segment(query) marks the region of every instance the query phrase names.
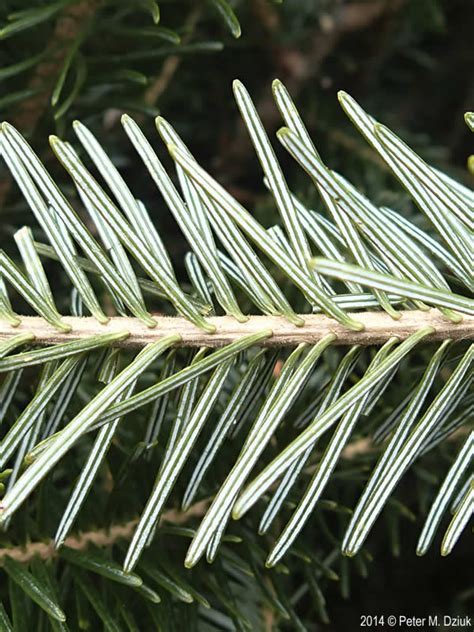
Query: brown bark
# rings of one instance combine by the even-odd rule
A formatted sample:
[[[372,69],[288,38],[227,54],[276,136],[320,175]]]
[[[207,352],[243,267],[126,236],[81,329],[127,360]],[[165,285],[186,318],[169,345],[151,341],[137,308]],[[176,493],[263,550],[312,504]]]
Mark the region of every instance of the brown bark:
[[[262,342],[262,346],[294,346],[302,342],[315,343],[330,332],[338,336],[334,344],[341,345],[381,345],[394,335],[402,341],[422,327],[431,326],[435,332],[424,340],[429,341],[443,340],[449,338],[456,340],[468,340],[474,338],[474,317],[464,315],[462,322],[456,324],[449,321],[435,308],[428,312],[418,311],[403,311],[400,320],[394,320],[384,312],[363,312],[352,315],[365,325],[365,330],[357,332],[349,330],[331,318],[320,314],[303,315],[305,322],[304,327],[296,327],[282,317],[250,316],[248,322],[240,323],[228,315],[207,319],[216,326],[216,332],[211,334],[203,332],[186,319],[179,317],[154,316],[157,322],[156,328],[148,328],[136,318],[112,317],[107,325],[102,325],[92,317],[64,317],[63,321],[71,325],[72,329],[69,333],[59,332],[40,317],[23,317],[21,323],[17,328],[5,323],[0,323],[0,342],[20,333],[32,333],[35,337],[34,344],[47,345],[67,342],[105,333],[128,331],[130,336],[117,344],[123,347],[141,347],[171,334],[180,333],[182,340],[180,345],[187,347],[220,347],[231,343],[245,336],[267,329],[272,330],[273,335]]]
[[[64,545],[77,550],[82,550],[93,544],[98,547],[110,546],[120,539],[130,539],[138,522],[138,517],[125,523],[113,525],[107,529],[98,529],[80,533],[69,537],[65,540]],[[2,558],[9,556],[19,562],[26,563],[37,555],[42,559],[48,559],[56,556],[58,552],[55,548],[52,539],[44,542],[30,542],[23,547],[0,548],[0,565]],[[185,513],[172,509],[163,513],[159,523],[168,522],[174,525],[184,524],[194,517],[202,517],[208,508],[209,500],[205,500],[194,503]]]

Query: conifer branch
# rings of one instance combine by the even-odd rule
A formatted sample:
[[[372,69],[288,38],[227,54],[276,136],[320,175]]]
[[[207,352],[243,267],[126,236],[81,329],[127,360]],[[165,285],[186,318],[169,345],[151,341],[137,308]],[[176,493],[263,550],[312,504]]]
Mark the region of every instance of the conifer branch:
[[[67,332],[57,330],[40,317],[23,317],[20,325],[16,327],[0,321],[0,341],[8,339],[19,334],[32,334],[35,345],[48,345],[87,339],[95,335],[128,331],[128,336],[116,342],[114,346],[122,348],[139,348],[173,334],[179,334],[181,338],[178,346],[219,348],[262,330],[272,329],[273,335],[261,342],[261,346],[295,346],[301,343],[315,343],[329,333],[337,335],[334,345],[351,345],[356,344],[366,346],[382,344],[394,336],[403,341],[422,327],[432,327],[435,331],[426,340],[435,341],[450,339],[458,341],[474,339],[474,316],[464,315],[459,323],[450,322],[437,308],[426,312],[417,310],[403,311],[400,319],[394,320],[385,312],[362,312],[356,314],[357,319],[364,324],[364,331],[354,331],[347,329],[336,321],[322,314],[308,314],[300,315],[304,322],[302,327],[295,326],[282,317],[253,315],[243,324],[228,316],[220,316],[207,319],[216,329],[214,333],[204,332],[183,317],[154,316],[157,326],[149,329],[139,319],[130,317],[112,317],[107,324],[100,324],[94,317],[65,317],[61,319],[72,329]]]
[[[147,137],[128,114],[121,119],[125,131],[188,243],[184,275],[178,272],[153,219],[91,132],[79,121],[73,125],[79,141],[101,175],[97,180],[72,144],[51,136],[51,147],[73,182],[78,196],[66,196],[20,133],[7,123],[0,126],[0,152],[43,231],[24,227],[14,234],[19,256],[0,250],[0,390],[0,418],[7,421],[0,447],[0,526],[6,530],[21,507],[48,484],[52,472],[68,477],[75,450],[81,445],[80,473],[69,493],[57,496],[59,521],[54,540],[17,546],[23,536],[0,550],[0,565],[12,581],[28,585],[28,596],[58,622],[66,618],[36,558],[50,559],[66,543],[55,572],[67,573],[105,621],[112,616],[91,591],[84,570],[130,586],[156,605],[161,595],[143,583],[143,575],[186,603],[211,604],[167,566],[164,547],[159,548],[160,562],[147,550],[164,519],[173,523],[165,532],[193,538],[184,559],[189,570],[204,556],[208,562],[233,556],[263,586],[258,568],[280,566],[284,554],[313,559],[300,549],[304,526],[314,513],[325,524],[321,511],[348,512],[347,502],[332,481],[374,465],[349,522],[328,538],[348,557],[360,551],[397,485],[419,459],[450,437],[465,437],[427,517],[417,550],[423,555],[448,508],[454,513],[440,552],[448,555],[466,526],[473,491],[470,470],[474,434],[464,433],[474,405],[471,394],[474,327],[471,260],[472,191],[425,163],[401,139],[366,113],[347,93],[338,94],[346,113],[409,193],[430,224],[428,230],[392,209],[376,206],[341,175],[325,165],[283,83],[275,80],[272,93],[284,124],[276,137],[313,181],[327,212],[309,210],[292,192],[248,91],[236,80],[234,94],[282,225],[263,224],[202,168],[174,129],[160,116],[156,128],[174,163],[179,190]],[[140,486],[125,493],[126,514],[139,519],[69,537],[75,523],[97,525],[98,503],[88,499],[104,466],[116,493],[124,482]],[[269,537],[282,527],[268,554],[253,543],[247,512],[261,502],[268,502],[257,531]],[[292,618],[293,606],[275,584],[266,595],[284,618]],[[218,603],[230,604],[219,568],[206,573]],[[42,260],[53,259],[73,286],[70,302],[58,289],[57,277]],[[29,304],[31,316],[17,315],[18,295]],[[175,526],[192,517],[201,518],[196,530]],[[224,535],[231,520],[245,520],[234,534]],[[235,24],[226,0],[218,0],[232,28]],[[124,549],[123,566],[111,558],[111,549]],[[29,367],[42,367],[32,391]],[[164,510],[175,505],[180,495],[181,512]],[[243,544],[235,555],[228,544]],[[183,476],[189,479],[182,495]]]
[[[107,528],[96,529],[78,533],[68,537],[64,542],[64,546],[78,550],[83,550],[92,545],[103,548],[113,545],[119,540],[129,540],[132,536],[138,522],[138,517],[123,523],[114,524]],[[54,539],[46,541],[36,541],[28,542],[25,546],[21,546],[0,548],[0,566],[4,557],[9,557],[21,563],[27,563],[36,557],[46,560],[58,556],[58,550],[55,546]],[[183,525],[193,518],[198,518],[204,515],[209,504],[209,500],[202,500],[197,502],[184,512],[173,509],[164,512],[161,518],[161,524],[166,522],[176,525]]]

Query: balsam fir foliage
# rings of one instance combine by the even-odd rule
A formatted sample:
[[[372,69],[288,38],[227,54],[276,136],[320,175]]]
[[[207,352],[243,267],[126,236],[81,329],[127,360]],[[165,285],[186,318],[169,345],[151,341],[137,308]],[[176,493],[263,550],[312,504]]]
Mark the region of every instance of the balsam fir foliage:
[[[281,223],[264,227],[198,163],[169,123],[156,119],[158,133],[173,160],[180,188],[155,151],[160,138],[147,139],[130,116],[123,116],[122,126],[162,196],[156,209],[146,209],[117,170],[97,138],[79,121],[73,125],[79,142],[74,145],[50,137],[51,147],[76,186],[78,197],[71,200],[57,185],[18,130],[8,123],[1,125],[1,155],[39,223],[15,233],[18,256],[1,255],[2,485],[6,488],[1,507],[5,546],[0,552],[4,573],[9,577],[1,613],[2,629],[27,629],[40,608],[53,629],[84,628],[98,618],[106,629],[259,629],[261,604],[293,629],[304,629],[284,586],[288,573],[302,573],[323,622],[327,618],[323,586],[350,573],[344,556],[353,556],[362,573],[370,559],[370,531],[382,512],[388,518],[394,547],[400,517],[412,514],[392,493],[407,472],[426,468],[444,443],[451,454],[438,494],[424,490],[420,502],[426,517],[416,552],[423,556],[431,545],[447,556],[467,527],[473,506],[472,458],[474,433],[466,426],[472,413],[473,303],[470,259],[473,194],[469,189],[428,165],[393,133],[366,113],[349,95],[340,92],[341,106],[430,220],[434,236],[392,209],[376,207],[345,178],[323,163],[288,92],[279,80],[272,85],[284,126],[276,136],[312,179],[325,206],[325,213],[307,209],[290,190],[251,98],[240,81],[233,84],[237,102],[259,160]],[[187,282],[178,281],[167,247],[154,227],[153,213],[171,211],[189,245]],[[135,352],[127,346],[128,326],[148,329],[157,339]],[[322,339],[296,344],[311,318],[330,323]],[[71,298],[55,293],[49,281],[61,273],[68,278]],[[175,317],[176,333],[161,334],[158,312]],[[288,323],[296,338],[282,341],[271,325]],[[196,348],[186,349],[180,331],[187,320]],[[370,338],[380,318],[393,322],[380,338]],[[418,313],[420,327],[404,332],[404,318]],[[91,335],[75,337],[74,323],[87,321]],[[192,570],[179,570],[176,558],[192,569],[203,556],[213,563]],[[317,530],[323,542],[314,550],[311,531]],[[262,325],[256,333],[245,334],[256,317]],[[232,343],[213,343],[227,329]],[[346,333],[363,343],[344,347]],[[121,316],[119,330],[110,310]]]
[[[77,0],[67,2],[7,0],[0,26],[0,112],[5,122],[0,132],[0,507],[0,630],[317,630],[332,619],[337,630],[358,626],[360,613],[416,610],[425,613],[471,614],[472,590],[465,589],[473,503],[472,360],[472,191],[462,184],[465,150],[453,125],[436,131],[462,164],[459,168],[418,131],[433,132],[434,120],[471,107],[461,77],[468,67],[462,40],[468,23],[463,2],[359,3],[184,0],[165,1]],[[420,34],[438,32],[455,17],[456,47],[443,38],[442,62],[418,47]],[[402,137],[372,118],[348,94],[339,93],[340,109],[327,79],[337,86],[356,86],[360,100]],[[436,94],[410,70],[409,63],[436,77]],[[228,97],[230,76],[244,76],[256,105],[240,82],[233,83],[237,106]],[[232,188],[245,177],[258,194]],[[418,157],[401,139],[407,138],[437,170]],[[445,588],[434,597],[432,573]],[[467,112],[464,130],[474,130],[472,113]],[[268,75],[285,77],[274,84],[271,98]],[[234,128],[234,109],[243,119]]]

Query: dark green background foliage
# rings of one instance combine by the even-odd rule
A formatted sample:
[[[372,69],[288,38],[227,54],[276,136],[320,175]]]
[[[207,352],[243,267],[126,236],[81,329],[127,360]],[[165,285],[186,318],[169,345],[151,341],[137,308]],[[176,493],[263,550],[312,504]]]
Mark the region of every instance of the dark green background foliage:
[[[343,114],[335,93],[346,89],[367,110],[398,133],[429,162],[468,184],[466,163],[471,138],[462,114],[473,106],[472,55],[473,8],[467,0],[407,0],[355,2],[328,0],[287,0],[282,4],[261,0],[233,2],[243,32],[236,40],[213,2],[161,0],[159,25],[154,2],[94,1],[67,2],[4,0],[0,5],[0,116],[15,125],[26,137],[71,199],[78,195],[48,146],[48,135],[54,133],[78,146],[70,124],[77,118],[87,125],[96,135],[133,190],[150,209],[179,274],[184,278],[183,257],[188,247],[122,129],[119,115],[126,111],[137,120],[149,138],[157,138],[153,118],[160,112],[173,124],[201,163],[267,226],[275,221],[275,209],[262,183],[260,168],[232,97],[231,80],[239,77],[252,95],[269,135],[282,125],[271,96],[271,81],[277,76],[287,85],[325,161],[348,177],[377,204],[394,206],[410,216],[414,205]],[[158,607],[134,591],[60,559],[46,568],[54,579],[71,631],[89,620],[91,631],[101,625],[125,627],[119,604],[132,611],[139,630],[273,629],[350,630],[358,628],[361,614],[464,614],[473,613],[472,541],[469,527],[448,559],[439,557],[439,545],[422,558],[415,557],[416,540],[429,506],[460,445],[449,440],[422,458],[403,479],[362,551],[354,560],[341,557],[338,548],[348,521],[346,507],[353,508],[379,453],[368,452],[342,461],[323,495],[329,502],[315,512],[293,549],[274,570],[263,569],[274,536],[255,537],[262,511],[257,510],[231,525],[216,562],[185,571],[182,566],[190,533],[177,527],[160,528],[138,571],[161,594],[162,602]],[[74,530],[89,530],[135,519],[145,504],[166,442],[144,452],[142,440],[151,409],[140,408],[122,425]],[[92,441],[86,438],[62,461],[0,539],[0,547],[45,539],[54,533]],[[34,218],[1,164],[0,169],[0,246],[14,253],[12,234],[24,224],[35,227]],[[364,433],[377,427],[411,387],[415,371],[425,366],[433,350],[427,345],[398,371],[394,383],[365,422]],[[47,630],[50,620],[1,572],[0,597],[21,630]],[[195,500],[212,497],[238,453],[244,436],[228,442]],[[67,415],[70,419],[98,391],[97,369],[104,357],[98,352],[89,356],[88,369]],[[319,204],[314,188],[288,155],[276,149],[290,184],[309,204]],[[35,389],[39,371],[27,368],[10,407],[15,419]],[[268,453],[272,459],[295,435],[291,422],[282,424]],[[167,505],[177,508],[198,457],[189,461]],[[69,295],[65,278],[49,275],[60,310],[68,311]],[[316,378],[323,384],[330,377],[343,353],[338,351],[326,357]],[[162,587],[145,568],[146,561],[178,583]],[[198,456],[221,412],[219,403],[195,449]],[[121,543],[97,553],[121,561],[125,555]],[[113,620],[95,612],[86,590],[92,591]],[[138,388],[155,383],[161,366],[143,374]],[[165,434],[176,410],[177,399],[173,393],[165,421]],[[214,605],[210,615],[198,604],[202,594]],[[177,367],[189,363],[189,352],[177,352]],[[299,400],[295,417],[309,404],[309,392]],[[293,491],[296,501],[306,487],[301,479]],[[26,10],[30,12],[9,21],[10,14]],[[32,574],[45,572],[32,564]],[[195,527],[199,521],[191,520],[184,526]],[[367,367],[367,355],[359,365]]]

